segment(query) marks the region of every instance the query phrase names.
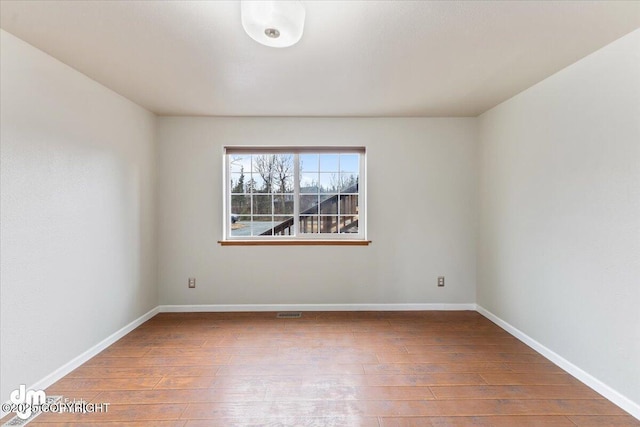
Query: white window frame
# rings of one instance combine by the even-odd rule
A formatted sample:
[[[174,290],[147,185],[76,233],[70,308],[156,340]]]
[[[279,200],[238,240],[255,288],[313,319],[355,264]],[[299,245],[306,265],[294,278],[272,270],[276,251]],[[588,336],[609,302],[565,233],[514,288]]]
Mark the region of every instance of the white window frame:
[[[366,147],[326,146],[224,146],[223,151],[223,242],[245,241],[258,242],[293,242],[308,241],[312,242],[329,241],[343,242],[347,241],[362,242],[367,241],[366,224]],[[294,154],[294,234],[290,235],[252,236],[231,236],[231,173],[230,156],[235,154]],[[299,199],[300,195],[299,180],[299,154],[359,154],[358,199],[358,233],[299,233]]]

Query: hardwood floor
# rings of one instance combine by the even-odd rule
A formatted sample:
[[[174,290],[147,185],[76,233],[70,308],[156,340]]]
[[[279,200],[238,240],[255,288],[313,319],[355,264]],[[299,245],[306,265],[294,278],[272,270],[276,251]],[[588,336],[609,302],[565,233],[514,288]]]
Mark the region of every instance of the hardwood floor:
[[[107,413],[67,414],[43,413],[28,425],[218,426],[251,425],[364,426],[640,426],[639,422],[476,312],[305,312],[300,319],[276,319],[274,313],[167,313],[158,315],[47,389],[47,394],[110,404]]]

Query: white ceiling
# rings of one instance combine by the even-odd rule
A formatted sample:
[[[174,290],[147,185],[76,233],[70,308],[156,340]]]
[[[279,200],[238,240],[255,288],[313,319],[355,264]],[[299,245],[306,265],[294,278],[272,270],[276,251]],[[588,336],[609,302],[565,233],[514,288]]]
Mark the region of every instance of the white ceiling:
[[[240,23],[240,2],[236,1],[8,1],[0,2],[1,27],[151,111],[165,115],[274,116],[476,116],[618,38],[640,27],[640,1],[581,1],[304,1],[307,19],[302,41],[291,48],[275,49],[259,45],[245,34]]]

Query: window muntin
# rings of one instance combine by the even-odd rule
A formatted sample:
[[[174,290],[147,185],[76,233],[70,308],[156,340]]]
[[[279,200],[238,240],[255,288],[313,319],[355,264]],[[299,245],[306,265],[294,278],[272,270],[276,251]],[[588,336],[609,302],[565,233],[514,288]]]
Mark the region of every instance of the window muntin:
[[[278,148],[272,149],[240,147],[226,147],[225,152],[225,240],[296,239],[346,239],[365,240],[364,215],[364,158],[365,152],[363,148]]]

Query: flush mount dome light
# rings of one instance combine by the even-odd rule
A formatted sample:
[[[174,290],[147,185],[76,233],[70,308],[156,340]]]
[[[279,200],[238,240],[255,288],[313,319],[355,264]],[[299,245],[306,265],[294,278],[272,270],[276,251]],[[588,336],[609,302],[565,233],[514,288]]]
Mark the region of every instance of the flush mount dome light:
[[[271,1],[259,0],[241,0],[241,15],[243,28],[252,39],[266,46],[281,48],[291,46],[298,42],[302,36],[305,17],[305,9],[300,0]]]

